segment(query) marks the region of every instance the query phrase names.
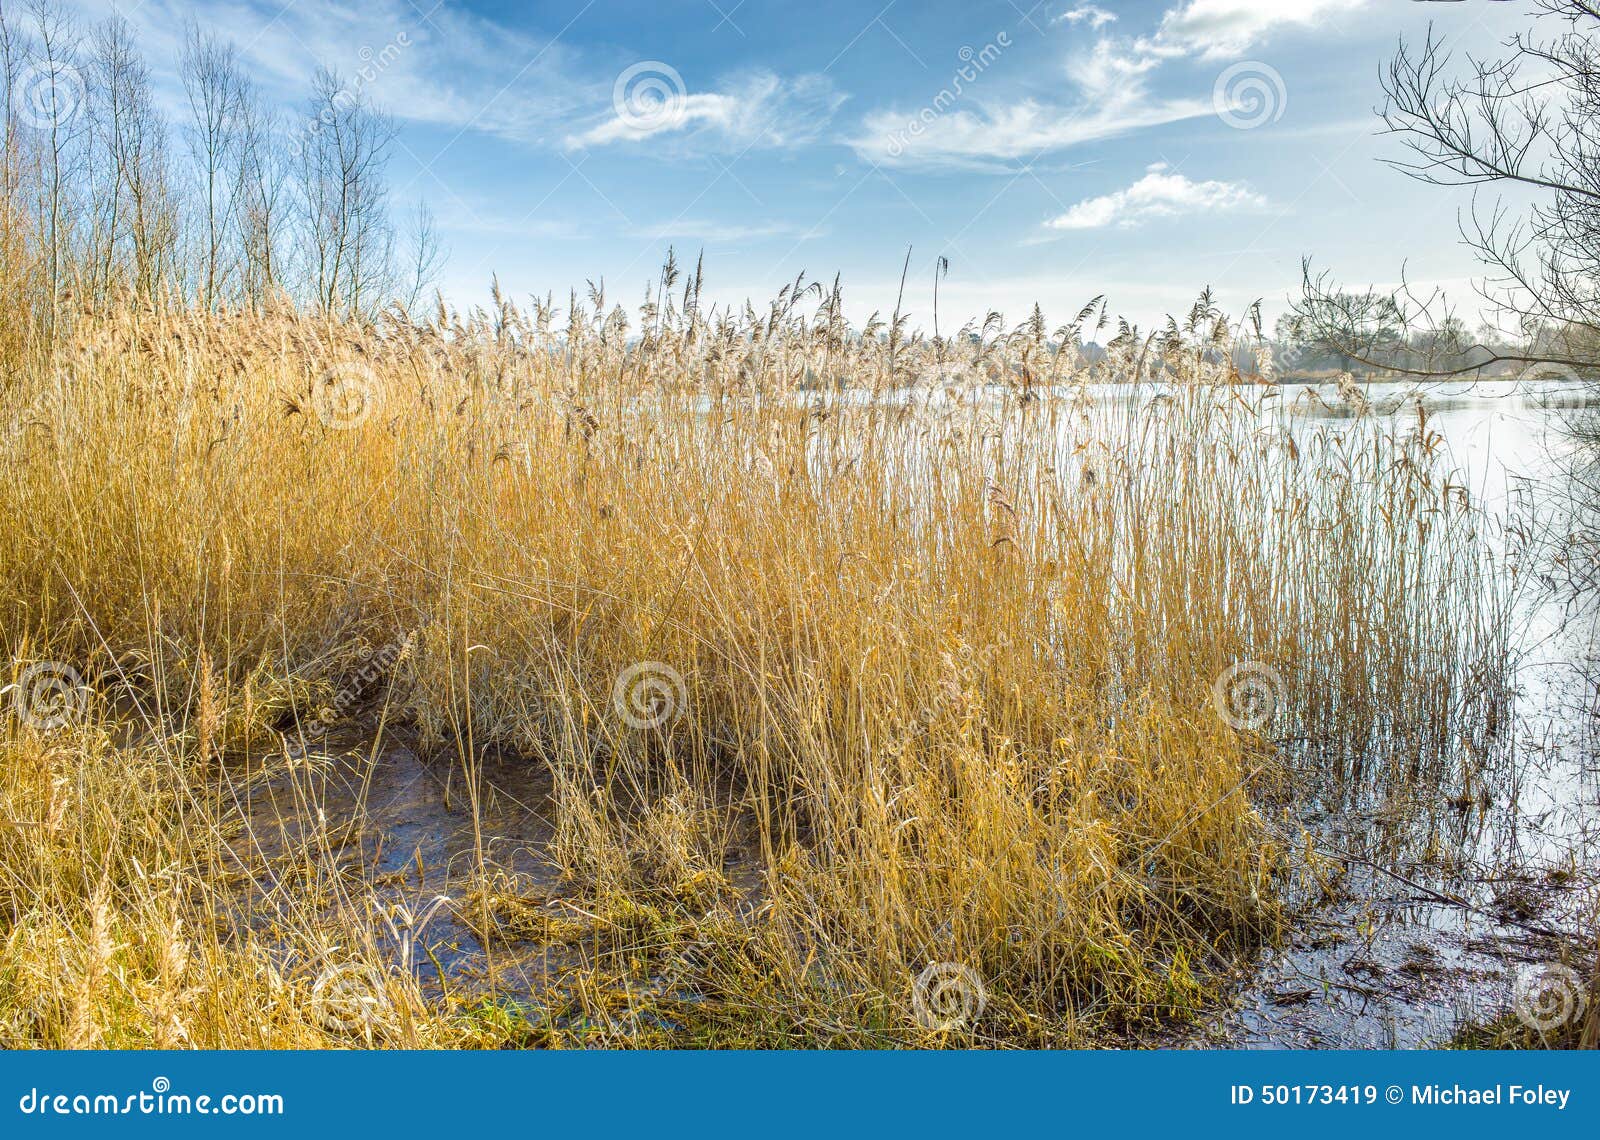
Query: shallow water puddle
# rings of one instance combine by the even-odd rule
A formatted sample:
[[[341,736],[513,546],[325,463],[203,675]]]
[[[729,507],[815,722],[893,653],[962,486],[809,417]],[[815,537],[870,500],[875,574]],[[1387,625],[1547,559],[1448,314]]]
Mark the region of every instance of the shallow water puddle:
[[[270,896],[273,888],[299,889],[284,879],[286,869],[307,864],[344,866],[354,879],[370,884],[376,903],[420,914],[442,895],[452,901],[434,910],[425,929],[413,932],[427,952],[419,956],[417,973],[425,986],[439,981],[435,961],[452,977],[475,980],[484,973],[485,951],[476,931],[462,916],[466,887],[481,865],[506,873],[521,890],[559,893],[560,872],[544,854],[554,832],[549,776],[532,763],[495,753],[481,759],[475,796],[454,753],[427,760],[412,747],[395,743],[376,751],[327,739],[302,748],[290,747],[287,765],[278,757],[269,778],[256,780],[243,800],[246,829],[234,850],[255,852],[261,868],[258,893]],[[508,981],[514,991],[533,992],[543,972],[518,967],[515,955],[496,955],[496,968],[515,971]],[[330,908],[359,901],[332,893]]]

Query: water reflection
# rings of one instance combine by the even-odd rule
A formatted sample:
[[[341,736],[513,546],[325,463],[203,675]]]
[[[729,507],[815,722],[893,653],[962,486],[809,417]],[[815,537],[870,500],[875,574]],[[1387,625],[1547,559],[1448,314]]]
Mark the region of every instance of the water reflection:
[[[1396,824],[1410,818],[1410,805],[1382,805],[1310,821],[1331,849],[1356,853],[1333,884],[1303,879],[1300,916],[1288,948],[1264,954],[1230,1010],[1193,1037],[1198,1043],[1275,1047],[1411,1047],[1443,1043],[1465,1024],[1490,1020],[1507,1009],[1516,978],[1558,952],[1557,934],[1591,928],[1595,915],[1597,843],[1600,838],[1600,769],[1597,765],[1597,617],[1589,512],[1595,509],[1572,470],[1584,460],[1570,428],[1590,408],[1590,395],[1570,385],[1482,382],[1434,386],[1372,385],[1367,391],[1373,417],[1399,429],[1414,421],[1437,433],[1475,498],[1495,523],[1488,533],[1512,596],[1512,717],[1494,758],[1482,816],[1469,826],[1475,804],[1449,803],[1463,818],[1454,844],[1422,843],[1385,850],[1402,856],[1361,861]],[[1347,420],[1352,412],[1333,392],[1295,400],[1291,415]]]

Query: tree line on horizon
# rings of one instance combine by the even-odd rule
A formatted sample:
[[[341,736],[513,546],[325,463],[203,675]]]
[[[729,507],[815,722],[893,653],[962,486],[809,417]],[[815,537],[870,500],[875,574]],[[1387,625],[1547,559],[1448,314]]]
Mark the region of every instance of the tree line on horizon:
[[[0,3],[0,291],[11,342],[49,336],[66,307],[95,307],[120,301],[178,303],[206,310],[250,310],[287,302],[339,318],[370,315],[394,300],[414,305],[436,277],[444,252],[427,206],[397,218],[387,174],[397,125],[361,89],[329,67],[317,67],[305,102],[296,111],[280,108],[245,71],[236,45],[190,20],[177,63],[180,115],[167,114],[132,26],[119,14],[85,27],[54,0],[29,0],[23,5]]]

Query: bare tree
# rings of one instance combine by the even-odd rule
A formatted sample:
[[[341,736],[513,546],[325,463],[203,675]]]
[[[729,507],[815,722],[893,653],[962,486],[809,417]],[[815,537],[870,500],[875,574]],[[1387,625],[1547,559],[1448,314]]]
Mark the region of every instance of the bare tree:
[[[31,50],[21,29],[0,3],[0,129],[4,132],[0,142],[0,303],[8,318],[0,323],[0,361],[17,359],[31,339],[42,315],[36,308],[42,266],[33,237],[29,206],[32,196],[26,180],[35,166],[30,160],[34,152],[28,129],[19,118],[16,89]],[[10,378],[0,376],[0,391]]]
[[[105,304],[127,294],[163,303],[172,296],[209,309],[232,303],[259,306],[284,293],[337,317],[370,317],[395,298],[415,304],[434,280],[444,256],[436,224],[420,206],[401,242],[390,214],[387,168],[395,124],[363,97],[359,79],[346,86],[333,71],[319,70],[305,119],[286,125],[244,74],[233,45],[190,24],[177,64],[188,106],[182,131],[191,179],[183,178],[129,22],[116,15],[93,27],[86,43],[58,0],[25,0],[25,17],[17,21],[15,4],[0,10],[0,126],[0,309],[9,316],[0,345],[7,354],[36,336],[54,336],[63,295],[76,288],[85,304]]]
[[[35,35],[35,51],[25,70],[22,117],[31,123],[40,137],[38,152],[41,169],[38,210],[41,240],[45,251],[50,322],[53,327],[62,292],[67,281],[76,219],[74,179],[81,171],[82,141],[86,132],[84,106],[88,94],[79,61],[81,39],[75,24],[55,0],[31,0],[29,10]]]
[[[437,281],[440,270],[447,256],[432,213],[424,202],[419,202],[411,220],[409,239],[410,256],[408,262],[410,272],[405,303],[407,310],[414,310],[426,290]]]
[[[347,88],[334,71],[318,69],[307,119],[298,135],[299,202],[307,245],[309,290],[315,304],[323,311],[348,316],[371,312],[392,288],[393,232],[387,210],[386,167],[395,129],[389,117],[371,106],[357,89]]]
[[[15,89],[26,60],[27,47],[20,30],[9,20],[4,6],[0,4],[0,131],[4,131],[0,143],[0,191],[9,207],[16,202],[20,187],[22,139],[16,104]]]
[[[1499,59],[1468,59],[1459,67],[1431,32],[1420,46],[1401,44],[1383,79],[1387,101],[1380,113],[1389,132],[1404,142],[1406,154],[1391,164],[1430,185],[1532,190],[1540,199],[1520,214],[1501,197],[1478,192],[1461,222],[1462,236],[1486,270],[1476,289],[1487,318],[1515,337],[1512,345],[1473,337],[1443,295],[1410,290],[1347,292],[1308,265],[1292,321],[1300,338],[1369,366],[1418,375],[1456,375],[1506,363],[1586,374],[1600,369],[1600,50],[1593,36],[1600,30],[1600,5],[1592,0],[1537,0],[1535,29],[1512,37]]]
[[[191,114],[186,134],[188,150],[199,181],[200,230],[196,289],[199,302],[207,309],[214,308],[221,298],[232,269],[227,248],[232,231],[233,196],[237,181],[240,105],[243,78],[238,68],[233,45],[201,30],[197,22],[190,21],[180,61],[180,74]]]
[[[285,200],[285,167],[276,144],[278,120],[247,79],[242,79],[237,92],[237,124],[233,188],[234,218],[240,254],[239,298],[246,304],[260,306],[281,287],[285,272],[280,250],[289,214]]]
[[[96,29],[93,39],[95,145],[90,158],[91,171],[98,171],[91,211],[93,224],[87,269],[94,296],[100,297],[115,284],[129,284],[141,297],[154,297],[169,283],[177,267],[177,217],[171,191],[166,125],[154,107],[147,69],[136,48],[131,27],[121,16],[112,16]]]

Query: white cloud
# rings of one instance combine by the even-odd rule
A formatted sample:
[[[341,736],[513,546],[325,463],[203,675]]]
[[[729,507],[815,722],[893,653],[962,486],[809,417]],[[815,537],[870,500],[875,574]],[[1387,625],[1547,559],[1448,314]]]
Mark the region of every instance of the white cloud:
[[[1017,159],[1215,113],[1208,76],[1202,90],[1191,96],[1156,96],[1150,84],[1165,62],[1185,57],[1209,60],[1241,53],[1281,27],[1312,27],[1331,14],[1361,7],[1368,0],[1182,0],[1165,11],[1154,33],[1142,37],[1114,36],[1102,30],[1090,51],[1077,51],[1066,60],[1066,76],[1075,90],[1075,99],[1058,104],[1029,97],[1003,105],[971,94],[959,108],[935,104],[916,113],[893,108],[868,113],[855,135],[845,140],[863,159],[885,166],[970,169],[1004,171]],[[1085,1],[1063,12],[1052,23],[1080,24],[1099,31],[1117,19],[1114,14]]]
[[[1098,29],[1108,23],[1115,22],[1118,16],[1089,2],[1063,12],[1052,20],[1052,24],[1064,22],[1074,24],[1085,22],[1093,29]]]
[[[407,0],[374,0],[284,4],[279,0],[146,0],[133,6],[113,0],[67,0],[86,24],[120,13],[133,25],[164,110],[181,121],[189,112],[176,72],[188,19],[236,45],[242,69],[268,97],[297,110],[303,107],[317,66],[334,67],[349,85],[363,70],[362,93],[400,120],[480,131],[526,142],[558,144],[564,124],[572,124],[583,109],[609,99],[611,76],[562,42],[505,26],[453,5],[415,7]]]
[[[1005,169],[997,163],[1022,159],[1155,126],[1214,113],[1210,100],[1176,100],[1095,107],[1086,105],[1070,110],[1026,100],[1006,106],[972,112],[960,111],[944,115],[920,135],[906,134],[906,117],[885,111],[867,117],[860,135],[849,142],[861,156],[882,165],[987,169]]]
[[[1366,0],[1188,0],[1166,12],[1154,37],[1138,41],[1142,50],[1161,56],[1197,55],[1208,60],[1237,55],[1247,50],[1279,25],[1314,26],[1332,12],[1348,12],[1363,5]]]
[[[814,141],[843,99],[825,77],[782,78],[756,70],[727,78],[713,91],[684,94],[677,124],[636,129],[621,121],[613,110],[614,84],[629,60],[596,54],[556,38],[495,21],[454,4],[414,6],[410,0],[325,0],[284,5],[281,0],[145,0],[133,6],[115,0],[66,0],[87,25],[125,10],[151,68],[165,112],[181,122],[189,111],[175,73],[188,18],[238,45],[242,68],[269,97],[298,111],[304,105],[317,66],[336,67],[349,86],[362,73],[361,92],[400,121],[487,134],[540,146],[607,145],[672,133],[703,146],[796,145]]]
[[[1067,74],[1088,101],[1111,103],[1132,102],[1142,95],[1148,75],[1161,64],[1159,59],[1126,51],[1113,39],[1100,39],[1088,55],[1078,55],[1068,60]]]
[[[637,142],[665,135],[701,136],[732,146],[795,146],[814,141],[843,100],[824,76],[802,76],[788,80],[761,69],[726,78],[720,90],[688,93],[675,72],[661,77],[655,101],[628,113],[624,107],[612,107],[607,117],[586,129],[567,135],[567,146],[601,146],[621,142]]]
[[[1210,98],[1153,98],[1148,91],[1147,76],[1161,61],[1127,53],[1111,40],[1100,39],[1091,50],[1071,59],[1066,74],[1077,95],[1070,104],[1049,104],[1030,99],[992,107],[973,99],[974,109],[958,109],[923,118],[896,111],[879,111],[867,116],[859,133],[848,142],[862,157],[882,165],[985,169],[1006,169],[1000,164],[1215,112]]]
[[[1045,223],[1052,230],[1084,230],[1114,226],[1131,227],[1147,219],[1197,214],[1211,214],[1245,208],[1258,208],[1266,205],[1265,200],[1240,184],[1221,181],[1193,181],[1178,173],[1169,173],[1165,164],[1159,163],[1150,167],[1144,176],[1126,189],[1078,202],[1064,213]]]

